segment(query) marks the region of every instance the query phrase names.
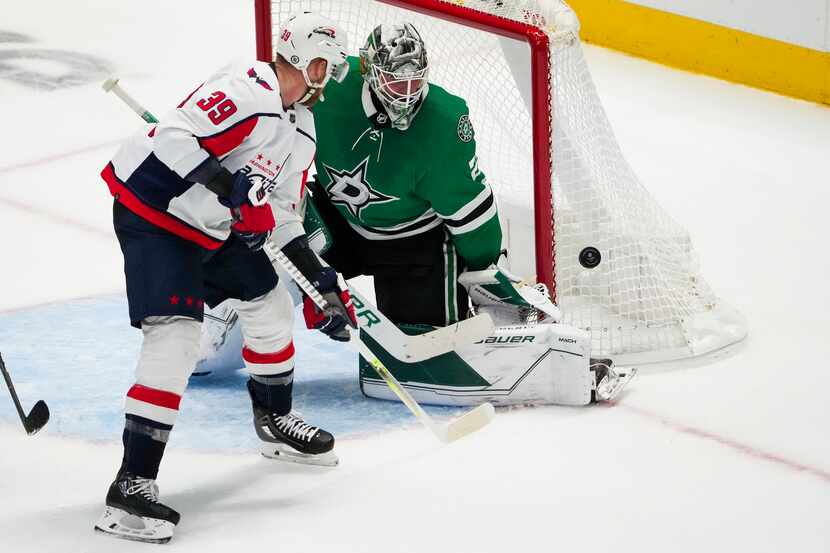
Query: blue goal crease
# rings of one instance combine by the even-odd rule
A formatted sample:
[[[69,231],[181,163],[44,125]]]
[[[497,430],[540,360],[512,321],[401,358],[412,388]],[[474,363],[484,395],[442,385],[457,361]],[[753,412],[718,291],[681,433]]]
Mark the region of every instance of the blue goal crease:
[[[22,402],[30,407],[38,398],[46,401],[53,413],[46,432],[95,441],[119,441],[123,427],[123,406],[125,393],[132,384],[141,341],[141,333],[129,325],[126,298],[122,296],[105,296],[46,305],[0,314],[0,351],[13,377]],[[318,332],[308,331],[298,316],[295,321],[296,364],[293,406],[311,423],[331,431],[337,437],[354,437],[413,425],[414,418],[402,404],[365,398],[359,390],[356,354]],[[250,451],[259,445],[253,430],[250,402],[245,386],[246,373],[236,372],[192,378],[182,401],[179,417],[170,441],[177,446],[206,451]],[[10,424],[17,423],[17,415],[11,401],[0,402],[0,421]],[[430,407],[429,411],[439,417],[458,414],[459,408]]]

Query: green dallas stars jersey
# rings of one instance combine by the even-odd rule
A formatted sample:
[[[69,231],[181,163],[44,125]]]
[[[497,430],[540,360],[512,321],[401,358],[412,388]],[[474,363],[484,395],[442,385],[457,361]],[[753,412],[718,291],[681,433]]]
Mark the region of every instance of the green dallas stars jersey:
[[[316,169],[319,182],[339,211],[357,233],[370,240],[386,240],[417,235],[442,225],[448,230],[459,253],[471,270],[483,269],[495,262],[500,252],[502,235],[492,191],[478,165],[473,131],[465,101],[434,85],[430,85],[428,95],[409,129],[401,131],[389,127],[387,114],[375,106],[360,74],[358,59],[350,58],[351,70],[344,83],[331,82],[326,86],[325,101],[314,106],[317,141]]]

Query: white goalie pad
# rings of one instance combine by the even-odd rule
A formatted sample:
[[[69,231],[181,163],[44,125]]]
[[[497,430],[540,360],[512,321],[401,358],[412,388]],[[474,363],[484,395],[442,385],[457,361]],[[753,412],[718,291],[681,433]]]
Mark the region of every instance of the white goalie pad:
[[[238,300],[229,299],[212,308],[205,304],[199,355],[199,360],[193,373],[195,377],[228,373],[241,369],[245,366],[241,353],[244,341],[237,311]],[[303,302],[300,291],[287,274],[276,268],[279,278],[279,286],[284,286],[290,295],[295,307]]]
[[[399,364],[389,368],[419,403],[438,405],[465,406],[489,402],[495,405],[535,404],[550,404],[580,406],[590,403],[593,384],[593,375],[589,368],[590,356],[590,335],[586,332],[566,324],[497,327],[493,335],[474,344],[423,363]],[[362,367],[361,372],[361,388],[366,396],[394,400],[395,396],[378,376]]]
[[[234,307],[236,300],[227,300],[213,308],[205,307],[200,346],[199,360],[192,374],[197,377],[209,374],[230,372],[243,368],[244,364],[241,355],[243,339],[238,320],[238,315]]]

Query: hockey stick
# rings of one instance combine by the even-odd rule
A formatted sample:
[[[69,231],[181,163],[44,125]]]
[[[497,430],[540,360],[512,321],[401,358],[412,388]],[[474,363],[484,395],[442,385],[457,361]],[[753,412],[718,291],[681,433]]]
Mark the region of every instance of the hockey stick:
[[[159,122],[156,117],[144,108],[119,85],[119,78],[111,77],[102,83],[102,87],[105,92],[112,92],[132,109],[137,114],[148,123],[154,124]]]
[[[405,334],[378,309],[355,289],[350,287],[349,291],[352,296],[358,319],[366,319],[360,326],[392,355],[403,362],[410,363],[423,361],[455,350],[459,347],[487,337],[494,332],[494,325],[489,315],[480,315],[415,336]],[[324,298],[293,265],[285,254],[268,242],[269,256],[280,264],[319,308],[324,309],[329,307]]]
[[[494,332],[494,326],[491,318],[486,315],[478,315],[469,319],[416,336],[406,335],[392,323],[379,325],[369,332],[389,353],[401,361],[409,363],[422,361],[455,350],[460,346],[485,338]],[[101,85],[105,91],[112,92],[148,123],[157,123],[158,119],[138,102],[118,84],[119,78],[109,78]],[[363,297],[352,290],[352,296],[366,307],[367,327],[373,327],[381,320],[374,320],[385,316]],[[311,292],[305,290],[319,306],[323,299],[312,286]],[[286,260],[281,251],[271,253],[279,261],[281,256]]]
[[[0,370],[2,372],[22,423],[27,434],[32,435],[36,433],[45,426],[49,419],[50,414],[47,404],[42,400],[38,400],[33,407],[28,415],[25,414],[18,397],[10,376],[7,370],[1,355],[0,356]]]
[[[404,361],[413,362],[455,350],[458,345],[469,343],[487,336],[493,332],[494,326],[489,316],[478,316],[447,327],[418,336],[408,336],[402,332],[377,309],[367,308],[372,304],[353,290],[353,295],[363,308],[361,315],[367,317],[367,323],[362,327],[392,354]],[[481,428],[493,420],[495,413],[494,406],[485,402],[444,426],[435,423],[432,419],[359,338],[353,335],[351,341],[382,377],[393,391],[423,424],[429,428],[438,439],[445,443],[452,442]],[[277,261],[322,310],[329,306],[320,294],[284,254],[270,243],[266,241],[266,251],[272,259]],[[112,91],[137,114],[149,123],[158,123],[156,118],[118,85],[118,78],[110,78],[103,83],[102,88],[108,92]],[[377,324],[381,329],[369,329]]]
[[[491,422],[496,414],[491,403],[483,403],[444,425],[437,424],[423,409],[411,395],[372,352],[354,331],[350,329],[351,335],[350,343],[372,366],[384,380],[389,387],[420,421],[442,442],[449,443],[478,430]],[[287,257],[270,242],[266,242],[265,247],[269,257],[276,260],[291,277],[315,303],[319,308],[325,310],[331,307],[322,296]],[[400,332],[395,325],[354,290],[350,289],[356,307],[358,319],[362,321],[366,319],[366,323],[361,324],[361,328],[374,337],[378,337],[377,329],[371,328],[377,325],[381,328],[391,327]],[[492,320],[487,316],[491,328],[483,337],[492,332]],[[388,347],[384,342],[383,347]]]

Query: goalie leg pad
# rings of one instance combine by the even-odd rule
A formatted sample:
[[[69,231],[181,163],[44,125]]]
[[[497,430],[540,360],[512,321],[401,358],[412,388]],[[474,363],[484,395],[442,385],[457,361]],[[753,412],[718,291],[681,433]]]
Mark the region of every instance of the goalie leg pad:
[[[498,327],[492,336],[469,346],[419,363],[402,363],[381,349],[377,343],[364,337],[365,342],[417,401],[427,404],[444,405],[476,405],[487,401],[496,405],[529,404],[587,405],[591,400],[591,393],[594,387],[594,377],[590,367],[590,334],[567,324]],[[384,399],[395,399],[391,391],[365,361],[361,360],[361,388],[366,396]]]

